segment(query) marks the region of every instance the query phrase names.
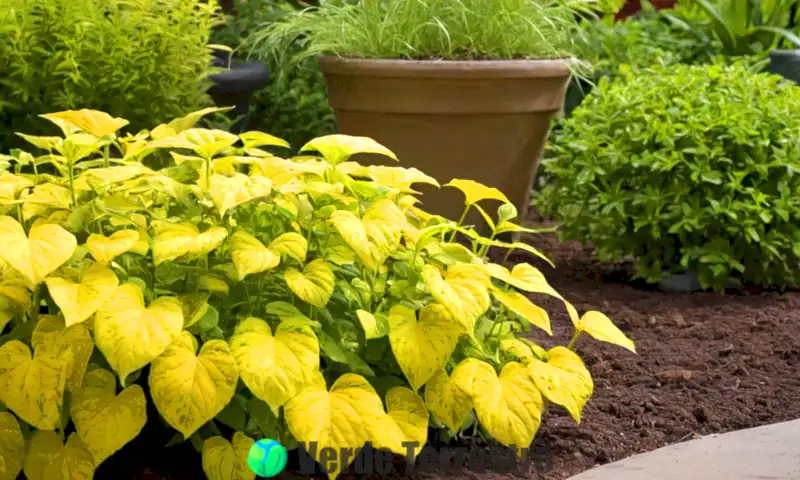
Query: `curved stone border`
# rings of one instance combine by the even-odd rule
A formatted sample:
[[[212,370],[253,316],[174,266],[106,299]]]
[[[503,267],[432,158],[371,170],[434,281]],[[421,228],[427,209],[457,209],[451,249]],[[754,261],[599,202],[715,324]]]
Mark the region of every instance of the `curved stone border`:
[[[777,480],[800,480],[800,420],[796,420],[718,435],[710,435],[699,439],[673,445],[589,470],[568,480]]]

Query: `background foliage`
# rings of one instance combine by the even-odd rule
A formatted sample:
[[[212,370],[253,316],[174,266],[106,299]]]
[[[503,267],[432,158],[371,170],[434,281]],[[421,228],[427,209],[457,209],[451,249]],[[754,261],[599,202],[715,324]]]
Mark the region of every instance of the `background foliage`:
[[[74,108],[95,108],[128,118],[133,129],[144,128],[196,110],[210,102],[206,94],[211,57],[206,47],[213,26],[219,22],[215,1],[187,0],[0,0],[0,148],[19,145],[11,134],[16,131],[35,133],[51,126],[36,117],[40,114]]]
[[[267,87],[256,92],[250,101],[249,126],[257,130],[271,133],[287,140],[294,148],[298,148],[313,138],[335,132],[335,115],[328,104],[324,77],[319,70],[316,58],[297,58],[290,54],[280,58],[266,54],[247,40],[250,36],[265,26],[295,12],[298,5],[286,0],[250,0],[237,4],[236,13],[227,15],[225,25],[214,32],[213,43],[227,45],[238,50],[236,54],[245,57],[250,61],[260,61],[266,63],[270,71],[271,79]]]
[[[797,283],[800,254],[800,160],[797,141],[800,125],[796,112],[800,94],[794,85],[776,76],[752,73],[746,65],[737,64],[729,67],[675,65],[629,74],[615,81],[602,81],[552,138],[550,161],[543,166],[550,179],[536,202],[545,214],[555,214],[563,220],[562,237],[576,239],[595,245],[602,260],[619,260],[630,254],[636,258],[636,275],[654,283],[670,273],[696,270],[703,286],[721,288],[731,276],[755,284],[784,286]]]

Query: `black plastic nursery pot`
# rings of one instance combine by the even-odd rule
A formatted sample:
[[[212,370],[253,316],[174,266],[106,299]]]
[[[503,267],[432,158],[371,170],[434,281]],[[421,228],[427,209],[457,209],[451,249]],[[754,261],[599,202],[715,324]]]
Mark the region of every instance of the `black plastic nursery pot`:
[[[249,102],[254,92],[263,88],[268,84],[270,77],[269,70],[265,64],[257,62],[231,62],[230,52],[214,51],[214,66],[225,67],[231,66],[228,70],[209,76],[214,85],[208,91],[217,107],[235,107],[229,113],[230,118],[237,119],[230,129],[235,133],[241,133],[246,131],[249,108]]]
[[[785,50],[781,49],[777,49],[770,52],[770,63],[768,69],[769,73],[777,74],[796,83],[800,84],[800,49]]]

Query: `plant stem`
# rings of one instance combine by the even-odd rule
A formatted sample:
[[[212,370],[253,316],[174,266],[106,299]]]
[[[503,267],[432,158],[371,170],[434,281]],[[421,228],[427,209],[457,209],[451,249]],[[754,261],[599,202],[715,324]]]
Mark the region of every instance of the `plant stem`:
[[[580,330],[576,330],[567,346],[567,349],[572,350],[573,350],[574,345],[579,337],[581,333],[581,331]]]
[[[72,207],[77,205],[74,186],[74,177],[73,162],[71,159],[68,163],[68,172],[69,186],[71,197]]]
[[[37,285],[34,289],[30,310],[28,315],[30,320],[35,324],[38,320],[41,303],[41,287]]]
[[[465,220],[468,213],[470,209],[471,205],[467,205],[458,221],[457,226],[457,227],[461,227],[461,226]],[[448,241],[453,242],[457,234],[457,230],[454,230],[451,235]]]

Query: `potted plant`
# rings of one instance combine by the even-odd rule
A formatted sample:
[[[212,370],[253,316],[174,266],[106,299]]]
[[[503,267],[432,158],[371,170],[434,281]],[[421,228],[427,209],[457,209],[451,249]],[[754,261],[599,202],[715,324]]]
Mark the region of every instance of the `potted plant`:
[[[278,56],[289,50],[288,44],[300,42],[306,55],[320,55],[320,66],[326,77],[330,105],[336,113],[339,132],[350,135],[371,137],[393,150],[405,165],[425,171],[442,184],[455,177],[472,179],[503,191],[524,216],[529,204],[531,188],[552,118],[561,108],[569,79],[578,62],[572,60],[572,34],[578,23],[569,2],[561,0],[380,0],[328,1],[291,15],[257,33],[259,41]],[[454,189],[423,189],[426,209],[446,217],[459,216],[464,202]],[[386,160],[364,158],[360,161],[381,163]]]

